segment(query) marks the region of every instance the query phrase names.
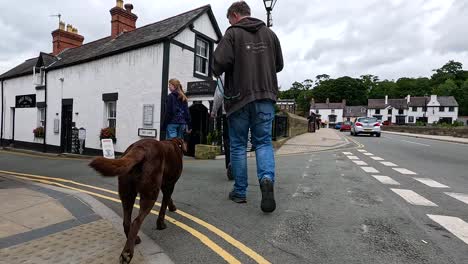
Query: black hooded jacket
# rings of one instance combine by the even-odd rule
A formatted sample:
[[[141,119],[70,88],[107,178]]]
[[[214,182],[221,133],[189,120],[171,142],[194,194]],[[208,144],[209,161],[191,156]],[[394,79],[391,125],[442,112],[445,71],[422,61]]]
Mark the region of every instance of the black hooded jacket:
[[[278,91],[277,73],[283,69],[283,58],[279,40],[273,31],[266,27],[263,21],[250,17],[243,19],[236,24],[228,28],[224,36],[218,45],[214,53],[214,74],[218,76],[225,72],[225,96],[233,98],[225,100],[225,108],[228,116],[249,103],[257,100],[268,99],[276,102]]]

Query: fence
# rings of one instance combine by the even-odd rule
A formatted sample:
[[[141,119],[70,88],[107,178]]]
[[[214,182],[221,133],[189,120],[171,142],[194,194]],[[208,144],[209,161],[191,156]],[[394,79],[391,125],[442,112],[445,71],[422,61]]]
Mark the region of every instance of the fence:
[[[289,126],[288,120],[288,116],[286,115],[284,116],[280,115],[276,115],[274,120],[272,129],[273,129],[272,133],[272,137],[276,142],[276,140],[281,138],[282,137],[288,137],[288,124]]]

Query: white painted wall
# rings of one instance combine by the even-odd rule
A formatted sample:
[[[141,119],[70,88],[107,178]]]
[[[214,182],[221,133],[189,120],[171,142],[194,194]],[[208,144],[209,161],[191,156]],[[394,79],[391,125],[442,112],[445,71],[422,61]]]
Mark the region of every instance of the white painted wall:
[[[329,116],[330,115],[336,115],[336,122],[334,123],[343,122],[343,109],[317,109],[312,109],[311,112],[312,113],[321,115],[320,119],[321,117],[322,122],[330,123]],[[334,110],[333,114],[332,111],[332,110]],[[317,110],[318,110],[318,113],[317,112]]]
[[[4,111],[4,139],[12,139],[13,127],[12,128],[13,120],[11,108],[15,107],[16,95],[36,94],[36,102],[43,102],[43,92],[37,92],[33,83],[33,78],[31,74],[27,76],[25,76],[7,80],[4,81],[4,98],[5,104]],[[38,125],[38,111],[36,107],[32,108],[19,108],[15,110],[15,140],[28,142],[42,142],[42,140],[37,140],[35,141],[33,131]]]
[[[213,25],[210,20],[208,14],[204,13],[206,14],[204,14],[194,22],[194,29],[206,35],[212,39],[216,40],[217,38],[216,32],[214,29]]]
[[[53,133],[53,118],[61,118],[61,105],[62,99],[73,99],[73,120],[78,128],[83,127],[87,130],[86,148],[100,149],[99,133],[103,127],[107,127],[105,116],[105,104],[102,99],[102,93],[118,93],[116,127],[116,134],[117,142],[114,147],[116,151],[122,152],[132,143],[138,139],[138,128],[143,128],[143,104],[154,104],[154,121],[153,128],[158,129],[158,137],[160,133],[159,128],[160,123],[161,95],[161,89],[167,89],[167,86],[161,88],[162,80],[162,71],[163,49],[162,43],[91,62],[57,70],[48,73],[48,105],[47,118],[48,122],[47,137],[47,144],[60,146],[60,134]],[[59,78],[64,78],[63,84]]]

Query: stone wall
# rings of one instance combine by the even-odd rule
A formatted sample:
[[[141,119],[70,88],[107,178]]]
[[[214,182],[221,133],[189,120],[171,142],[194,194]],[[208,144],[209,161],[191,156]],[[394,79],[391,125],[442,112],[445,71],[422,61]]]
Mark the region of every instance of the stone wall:
[[[427,126],[429,127],[403,126],[383,126],[383,131],[398,132],[409,133],[420,134],[431,135],[450,136],[468,138],[468,127],[455,127],[451,128],[435,127]]]
[[[305,118],[291,113],[287,113],[288,115],[288,124],[289,126],[288,137],[292,137],[303,134],[308,132],[308,120]]]

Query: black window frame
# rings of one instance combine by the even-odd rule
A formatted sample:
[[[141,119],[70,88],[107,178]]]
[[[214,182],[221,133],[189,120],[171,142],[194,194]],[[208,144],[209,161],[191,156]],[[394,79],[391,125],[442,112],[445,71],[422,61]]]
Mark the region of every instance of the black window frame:
[[[439,108],[439,112],[445,112],[445,106],[440,106]]]
[[[392,112],[393,109],[389,108],[391,109],[388,109],[388,114],[391,115],[393,114],[393,110]]]
[[[399,109],[398,112],[399,115],[404,115],[404,109]]]
[[[212,71],[211,67],[213,60],[213,49],[214,45],[212,41],[206,37],[205,37],[200,34],[195,34],[194,47],[194,53],[193,72],[193,76],[200,79],[205,80],[212,80]],[[197,55],[197,40],[205,41],[208,45],[208,56],[207,63],[208,61],[207,70],[208,71],[207,75],[202,74],[196,71],[196,63],[197,57],[202,57],[199,55]]]
[[[455,107],[454,106],[450,106],[449,108],[449,112],[454,112],[455,111]]]
[[[417,111],[418,107],[414,106],[412,108],[412,112],[417,112],[418,110]]]
[[[376,109],[375,112],[375,114],[380,115],[380,109]]]

